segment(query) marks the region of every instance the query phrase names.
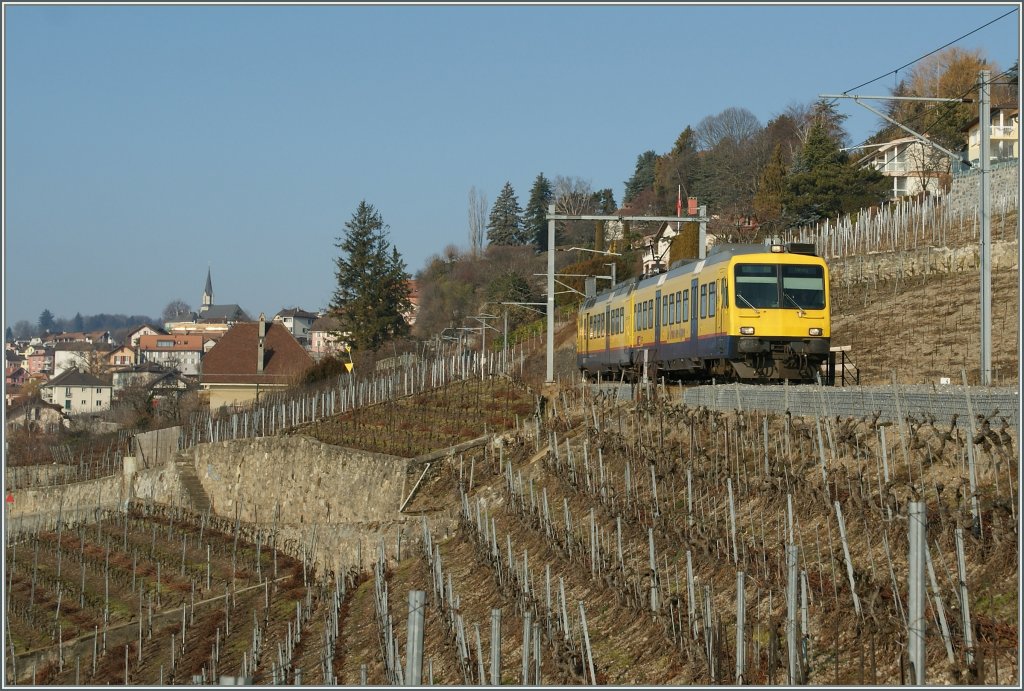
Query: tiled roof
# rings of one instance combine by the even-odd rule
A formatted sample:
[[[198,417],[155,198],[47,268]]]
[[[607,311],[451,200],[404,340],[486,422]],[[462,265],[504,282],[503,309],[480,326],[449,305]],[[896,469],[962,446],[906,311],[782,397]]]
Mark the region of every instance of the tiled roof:
[[[65,342],[55,343],[52,348],[53,351],[71,351],[75,352],[94,351],[101,350],[106,351],[106,344],[95,344],[82,341],[75,341],[73,342]]]
[[[262,374],[257,374],[258,322],[236,323],[206,355],[203,360],[201,381],[205,384],[259,384],[290,384],[309,367],[314,364],[313,359],[283,325],[267,321],[264,345],[264,369]]]
[[[139,346],[139,351],[201,351],[203,348],[203,337],[200,335],[186,335],[175,334],[171,335],[140,335]],[[173,346],[162,346],[158,344],[162,341],[173,341]]]
[[[325,316],[317,319],[310,327],[310,331],[336,331],[340,329],[340,324],[335,317]]]
[[[159,327],[146,323],[138,326],[129,332],[128,337],[129,339],[136,334],[144,329],[148,328],[158,334],[166,334],[167,332],[163,328]]]
[[[69,386],[92,387],[110,387],[111,385],[90,374],[84,373],[73,368],[65,371],[61,374],[49,381],[46,385],[50,387]]]
[[[226,304],[222,305],[211,305],[206,309],[201,311],[199,315],[200,319],[204,321],[217,320],[224,319],[236,321],[251,321],[251,319],[239,305],[235,304]]]
[[[310,319],[316,319],[318,314],[309,312],[297,307],[294,308],[284,309],[278,312],[274,317],[294,317]]]

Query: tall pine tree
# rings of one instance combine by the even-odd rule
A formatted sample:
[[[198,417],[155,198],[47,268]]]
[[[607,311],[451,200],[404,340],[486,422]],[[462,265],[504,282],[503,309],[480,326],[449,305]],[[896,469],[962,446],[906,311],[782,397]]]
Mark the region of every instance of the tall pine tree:
[[[776,230],[784,212],[783,201],[786,188],[786,181],[787,169],[781,145],[776,144],[771,159],[761,172],[753,202],[754,211],[762,227],[771,232]]]
[[[345,234],[336,245],[343,253],[335,260],[337,285],[330,306],[330,312],[340,323],[338,335],[358,349],[375,350],[389,338],[407,334],[410,328],[404,317],[410,310],[408,275],[404,262],[396,248],[392,247],[387,239],[387,228],[377,210],[363,200],[350,220],[345,225]]]
[[[810,128],[804,145],[795,161],[792,174],[786,178],[786,189],[783,200],[791,226],[811,225],[823,218],[851,212],[881,203],[889,196],[887,178],[873,168],[859,168],[850,163],[848,155],[840,149],[840,143],[832,132],[827,118],[818,118]]]
[[[48,309],[44,309],[38,320],[38,327],[41,334],[54,331],[55,326],[55,320],[52,314]]]
[[[551,182],[544,177],[543,173],[539,173],[531,189],[528,203],[523,215],[524,233],[530,238],[539,251],[547,251],[548,225],[546,217],[549,205],[554,202],[554,194]]]
[[[510,182],[506,182],[491,210],[488,223],[488,243],[494,245],[526,245],[533,239],[523,230],[522,211],[513,188]]]
[[[625,184],[625,191],[622,204],[627,205],[643,192],[654,189],[656,166],[658,157],[655,151],[649,150],[638,156],[633,176]]]

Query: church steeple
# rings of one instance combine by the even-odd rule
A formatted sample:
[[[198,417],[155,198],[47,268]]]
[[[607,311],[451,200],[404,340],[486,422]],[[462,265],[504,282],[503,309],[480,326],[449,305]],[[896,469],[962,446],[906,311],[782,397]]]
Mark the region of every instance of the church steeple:
[[[202,299],[202,305],[200,309],[200,313],[205,312],[213,303],[213,294],[211,272],[208,266],[208,273]]]

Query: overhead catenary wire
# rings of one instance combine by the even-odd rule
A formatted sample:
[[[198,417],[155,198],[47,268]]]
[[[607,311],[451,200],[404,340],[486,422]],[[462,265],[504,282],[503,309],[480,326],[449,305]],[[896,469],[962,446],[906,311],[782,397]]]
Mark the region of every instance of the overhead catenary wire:
[[[844,95],[892,75],[946,48],[951,46],[960,41],[1016,12],[1019,8],[1015,8],[996,18],[929,52],[903,65],[880,76],[851,88],[842,92]]]

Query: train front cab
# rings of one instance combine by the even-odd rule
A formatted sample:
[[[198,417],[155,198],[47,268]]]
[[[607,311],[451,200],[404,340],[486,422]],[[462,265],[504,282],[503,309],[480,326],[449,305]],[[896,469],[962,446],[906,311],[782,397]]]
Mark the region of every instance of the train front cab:
[[[744,380],[784,379],[813,382],[815,373],[828,358],[830,337],[828,266],[819,258],[805,253],[784,252],[784,247],[775,245],[770,253],[751,255],[737,255],[730,260],[728,272],[732,287],[732,297],[728,320],[728,357],[736,374]]]

